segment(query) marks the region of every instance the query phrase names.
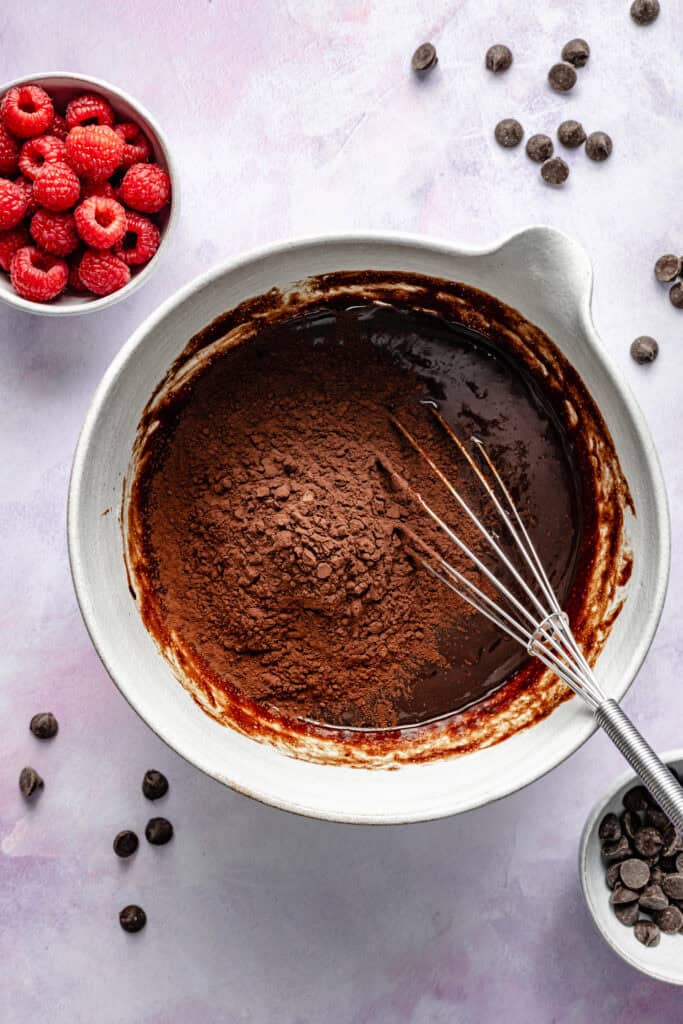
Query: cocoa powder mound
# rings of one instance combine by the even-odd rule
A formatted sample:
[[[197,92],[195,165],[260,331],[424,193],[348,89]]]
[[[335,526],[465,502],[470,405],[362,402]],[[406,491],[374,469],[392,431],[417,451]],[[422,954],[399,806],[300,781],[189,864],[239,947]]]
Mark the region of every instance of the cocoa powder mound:
[[[427,719],[475,699],[507,676],[523,657],[498,636],[494,628],[412,561],[399,528],[414,530],[425,542],[445,550],[440,532],[393,483],[377,461],[394,465],[443,517],[453,518],[453,500],[392,426],[392,413],[411,429],[477,509],[484,509],[475,481],[420,401],[435,388],[429,370],[415,365],[414,327],[393,312],[349,313],[309,317],[265,329],[257,338],[215,357],[166,408],[137,491],[143,530],[144,584],[160,608],[168,632],[215,680],[287,715],[343,726],[384,728]],[[474,528],[459,518],[458,527],[469,543],[482,552]],[[447,546],[448,556],[461,570],[472,573],[466,561]],[[569,497],[557,536],[571,524]],[[483,355],[481,374],[491,373]]]

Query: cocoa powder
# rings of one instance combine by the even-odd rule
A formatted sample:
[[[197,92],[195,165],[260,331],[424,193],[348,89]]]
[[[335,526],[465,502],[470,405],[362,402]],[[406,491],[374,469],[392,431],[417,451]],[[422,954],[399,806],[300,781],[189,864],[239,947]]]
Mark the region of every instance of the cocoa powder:
[[[382,467],[393,466],[448,520],[454,517],[453,500],[392,426],[392,414],[413,431],[477,510],[489,517],[475,480],[420,400],[426,397],[457,401],[459,427],[487,438],[534,529],[542,522],[536,539],[562,593],[569,587],[580,530],[576,517],[571,466],[556,425],[521,373],[493,357],[491,351],[430,318],[376,307],[364,310],[328,311],[264,329],[258,337],[213,358],[164,410],[136,489],[144,556],[137,575],[161,613],[167,631],[214,680],[290,716],[344,726],[381,728],[430,719],[474,701],[503,681],[524,657],[460,599],[416,565],[404,540],[411,532],[443,551],[465,573],[472,570]],[[457,528],[479,553],[483,551],[474,527],[460,515]],[[552,519],[539,516],[541,502]]]

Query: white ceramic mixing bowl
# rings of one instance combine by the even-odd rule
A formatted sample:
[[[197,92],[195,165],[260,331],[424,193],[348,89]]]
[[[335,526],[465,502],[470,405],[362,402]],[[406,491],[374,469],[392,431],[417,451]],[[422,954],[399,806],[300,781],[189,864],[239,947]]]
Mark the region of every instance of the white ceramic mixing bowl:
[[[545,331],[579,372],[607,422],[638,513],[628,528],[635,561],[625,603],[596,666],[607,694],[618,699],[626,692],[647,652],[659,620],[668,578],[670,537],[665,492],[655,451],[638,407],[605,354],[590,317],[592,271],[582,247],[554,229],[530,228],[488,249],[470,249],[404,236],[350,236],[314,239],[273,246],[211,270],[171,298],[134,333],[105,374],[91,406],[76,450],[69,495],[69,545],[74,583],[86,625],[105,666],[125,697],[155,732],[186,759],[224,784],[279,807],[317,817],[360,823],[399,823],[430,819],[465,811],[519,789],[557,765],[590,736],[595,727],[592,716],[578,699],[569,700],[543,720],[496,745],[469,754],[385,770],[309,762],[219,724],[204,713],[180,685],[143,624],[128,588],[118,512],[139,419],[154,389],[192,335],[243,300],[318,274],[341,270],[398,270],[466,282],[499,297]]]

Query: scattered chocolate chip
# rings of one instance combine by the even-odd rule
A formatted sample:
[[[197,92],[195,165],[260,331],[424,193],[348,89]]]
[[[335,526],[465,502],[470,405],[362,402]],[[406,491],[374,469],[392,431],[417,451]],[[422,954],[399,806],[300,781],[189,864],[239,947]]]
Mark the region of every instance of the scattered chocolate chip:
[[[505,45],[497,44],[492,46],[487,50],[485,60],[485,65],[488,70],[497,73],[507,70],[511,65],[513,61],[513,55],[510,49]]]
[[[658,945],[660,940],[660,931],[657,925],[651,921],[643,919],[637,922],[634,927],[634,934],[637,940],[647,947],[653,947]]]
[[[653,916],[656,923],[663,933],[672,934],[679,932],[683,926],[683,914],[679,908],[675,906],[669,906],[661,910],[653,912]]]
[[[25,798],[31,798],[35,792],[44,786],[44,782],[41,776],[31,767],[26,767],[22,769],[19,778],[19,787],[22,794]]]
[[[628,889],[633,890],[643,889],[648,883],[650,879],[650,869],[644,861],[636,858],[630,858],[620,863],[620,876],[624,886]]]
[[[576,83],[577,79],[577,75],[575,67],[566,61],[554,64],[548,73],[548,80],[550,85],[555,91],[566,92],[572,89]]]
[[[562,50],[561,55],[563,61],[567,62],[577,68],[584,67],[588,60],[590,55],[590,48],[588,43],[583,39],[579,38],[575,38],[566,43]]]
[[[113,842],[113,848],[116,855],[122,858],[127,858],[134,854],[138,848],[139,843],[137,835],[132,830],[123,830],[116,835]]]
[[[647,825],[634,834],[633,844],[637,853],[644,857],[651,857],[659,854],[663,846],[663,839],[659,831]]]
[[[145,834],[148,841],[154,845],[163,845],[169,842],[173,836],[173,826],[167,819],[160,817],[149,819],[145,829]]]
[[[142,790],[145,797],[150,800],[156,800],[162,797],[168,792],[169,786],[167,778],[160,771],[151,769],[147,771],[143,777],[142,786]]]
[[[638,919],[640,911],[637,901],[627,904],[613,905],[614,913],[620,923],[628,927],[633,926]]]
[[[145,912],[142,908],[136,905],[129,905],[122,909],[119,914],[119,919],[121,927],[125,932],[134,933],[140,931],[145,927],[147,920]]]
[[[665,845],[662,850],[662,857],[670,858],[674,858],[679,852],[683,851],[683,840],[676,830],[673,825],[669,823],[663,830],[662,833]]]
[[[620,866],[621,862],[616,862],[609,865],[606,874],[606,878],[607,884],[610,889],[614,889],[620,879]]]
[[[645,786],[638,785],[628,790],[622,798],[622,802],[626,810],[636,813],[643,812],[651,805],[651,800]]]
[[[501,120],[496,126],[495,131],[496,141],[505,148],[513,148],[521,143],[524,133],[523,128],[519,121],[511,118]]]
[[[655,828],[662,833],[663,839],[665,831],[671,827],[669,820],[666,814],[658,808],[650,807],[645,811],[645,823]]]
[[[57,733],[59,728],[57,719],[52,712],[42,712],[33,716],[30,723],[30,729],[34,736],[40,739],[49,739],[54,737]]]
[[[418,73],[426,72],[434,68],[438,62],[438,59],[435,47],[431,43],[427,42],[419,46],[413,54],[411,63],[414,71]]]
[[[679,853],[675,858],[675,868],[678,873],[683,873],[683,853]]]
[[[625,810],[620,817],[620,823],[623,834],[630,840],[632,840],[636,832],[641,828],[642,824],[639,814],[629,810]]]
[[[673,282],[683,272],[683,262],[680,257],[672,254],[666,254],[658,258],[655,264],[654,271],[657,280],[663,283]]]
[[[569,119],[560,124],[557,131],[558,138],[561,144],[568,148],[577,148],[585,142],[586,138],[586,133],[584,127],[580,122]]]
[[[546,183],[555,186],[562,185],[567,179],[569,175],[569,167],[565,161],[559,157],[554,157],[547,160],[542,164],[540,172],[543,179]]]
[[[631,17],[638,25],[646,25],[652,23],[658,16],[660,12],[660,5],[659,0],[633,0],[630,10]]]
[[[553,143],[549,136],[542,134],[535,134],[528,139],[526,146],[526,152],[530,159],[537,163],[541,163],[549,159],[553,153]]]
[[[677,308],[683,308],[683,283],[677,281],[671,288],[669,292],[670,302]]]
[[[657,357],[659,349],[657,341],[650,336],[640,336],[633,341],[630,348],[630,352],[633,359],[640,364],[645,364],[653,362]]]
[[[588,157],[593,161],[600,162],[607,160],[611,154],[613,146],[611,138],[607,133],[600,131],[596,131],[588,135],[585,146]]]
[[[677,900],[683,900],[683,874],[672,874],[665,875],[662,881],[662,888],[665,894],[672,899]]]
[[[617,885],[610,895],[610,902],[614,905],[627,904],[637,902],[639,897],[638,893],[629,889],[624,886]]]
[[[604,843],[601,850],[603,858],[609,863],[621,861],[631,856],[633,851],[631,845],[624,835],[620,839],[613,842]]]
[[[655,885],[659,885],[664,875],[664,873],[661,868],[657,865],[651,867],[650,872],[650,878],[651,884]]]
[[[610,812],[605,815],[599,824],[598,835],[601,842],[611,842],[619,839],[622,833],[620,821],[616,814]]]

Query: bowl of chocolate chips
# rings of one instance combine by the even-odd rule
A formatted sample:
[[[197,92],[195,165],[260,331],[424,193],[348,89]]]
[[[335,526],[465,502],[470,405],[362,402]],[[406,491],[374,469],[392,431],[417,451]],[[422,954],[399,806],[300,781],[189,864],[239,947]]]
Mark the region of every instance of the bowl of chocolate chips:
[[[625,774],[609,794],[596,804],[585,825],[580,845],[579,870],[586,904],[597,929],[609,946],[624,960],[644,973],[667,982],[683,986],[683,840],[647,791],[632,774]],[[679,750],[661,756],[679,782],[683,776],[683,752]]]
[[[556,678],[416,563],[406,537],[436,548],[444,539],[409,495],[419,493],[444,520],[458,515],[450,494],[395,427],[399,421],[433,457],[485,520],[491,513],[471,468],[434,417],[435,408],[464,442],[483,441],[509,487],[574,631],[608,695],[621,698],[647,652],[661,609],[668,575],[669,529],[661,475],[642,416],[604,352],[590,316],[591,266],[581,246],[551,228],[532,228],[481,250],[401,236],[339,236],[274,245],[211,271],[171,298],[136,331],[106,373],[88,414],[75,455],[69,498],[69,545],[74,584],[86,624],[106,668],[129,702],[159,735],[197,767],[242,792],[288,810],[341,821],[387,823],[418,821],[465,811],[525,786],[571,754],[594,731],[594,719]],[[476,571],[453,549],[448,556],[465,575]],[[480,540],[458,521],[476,551]]]

